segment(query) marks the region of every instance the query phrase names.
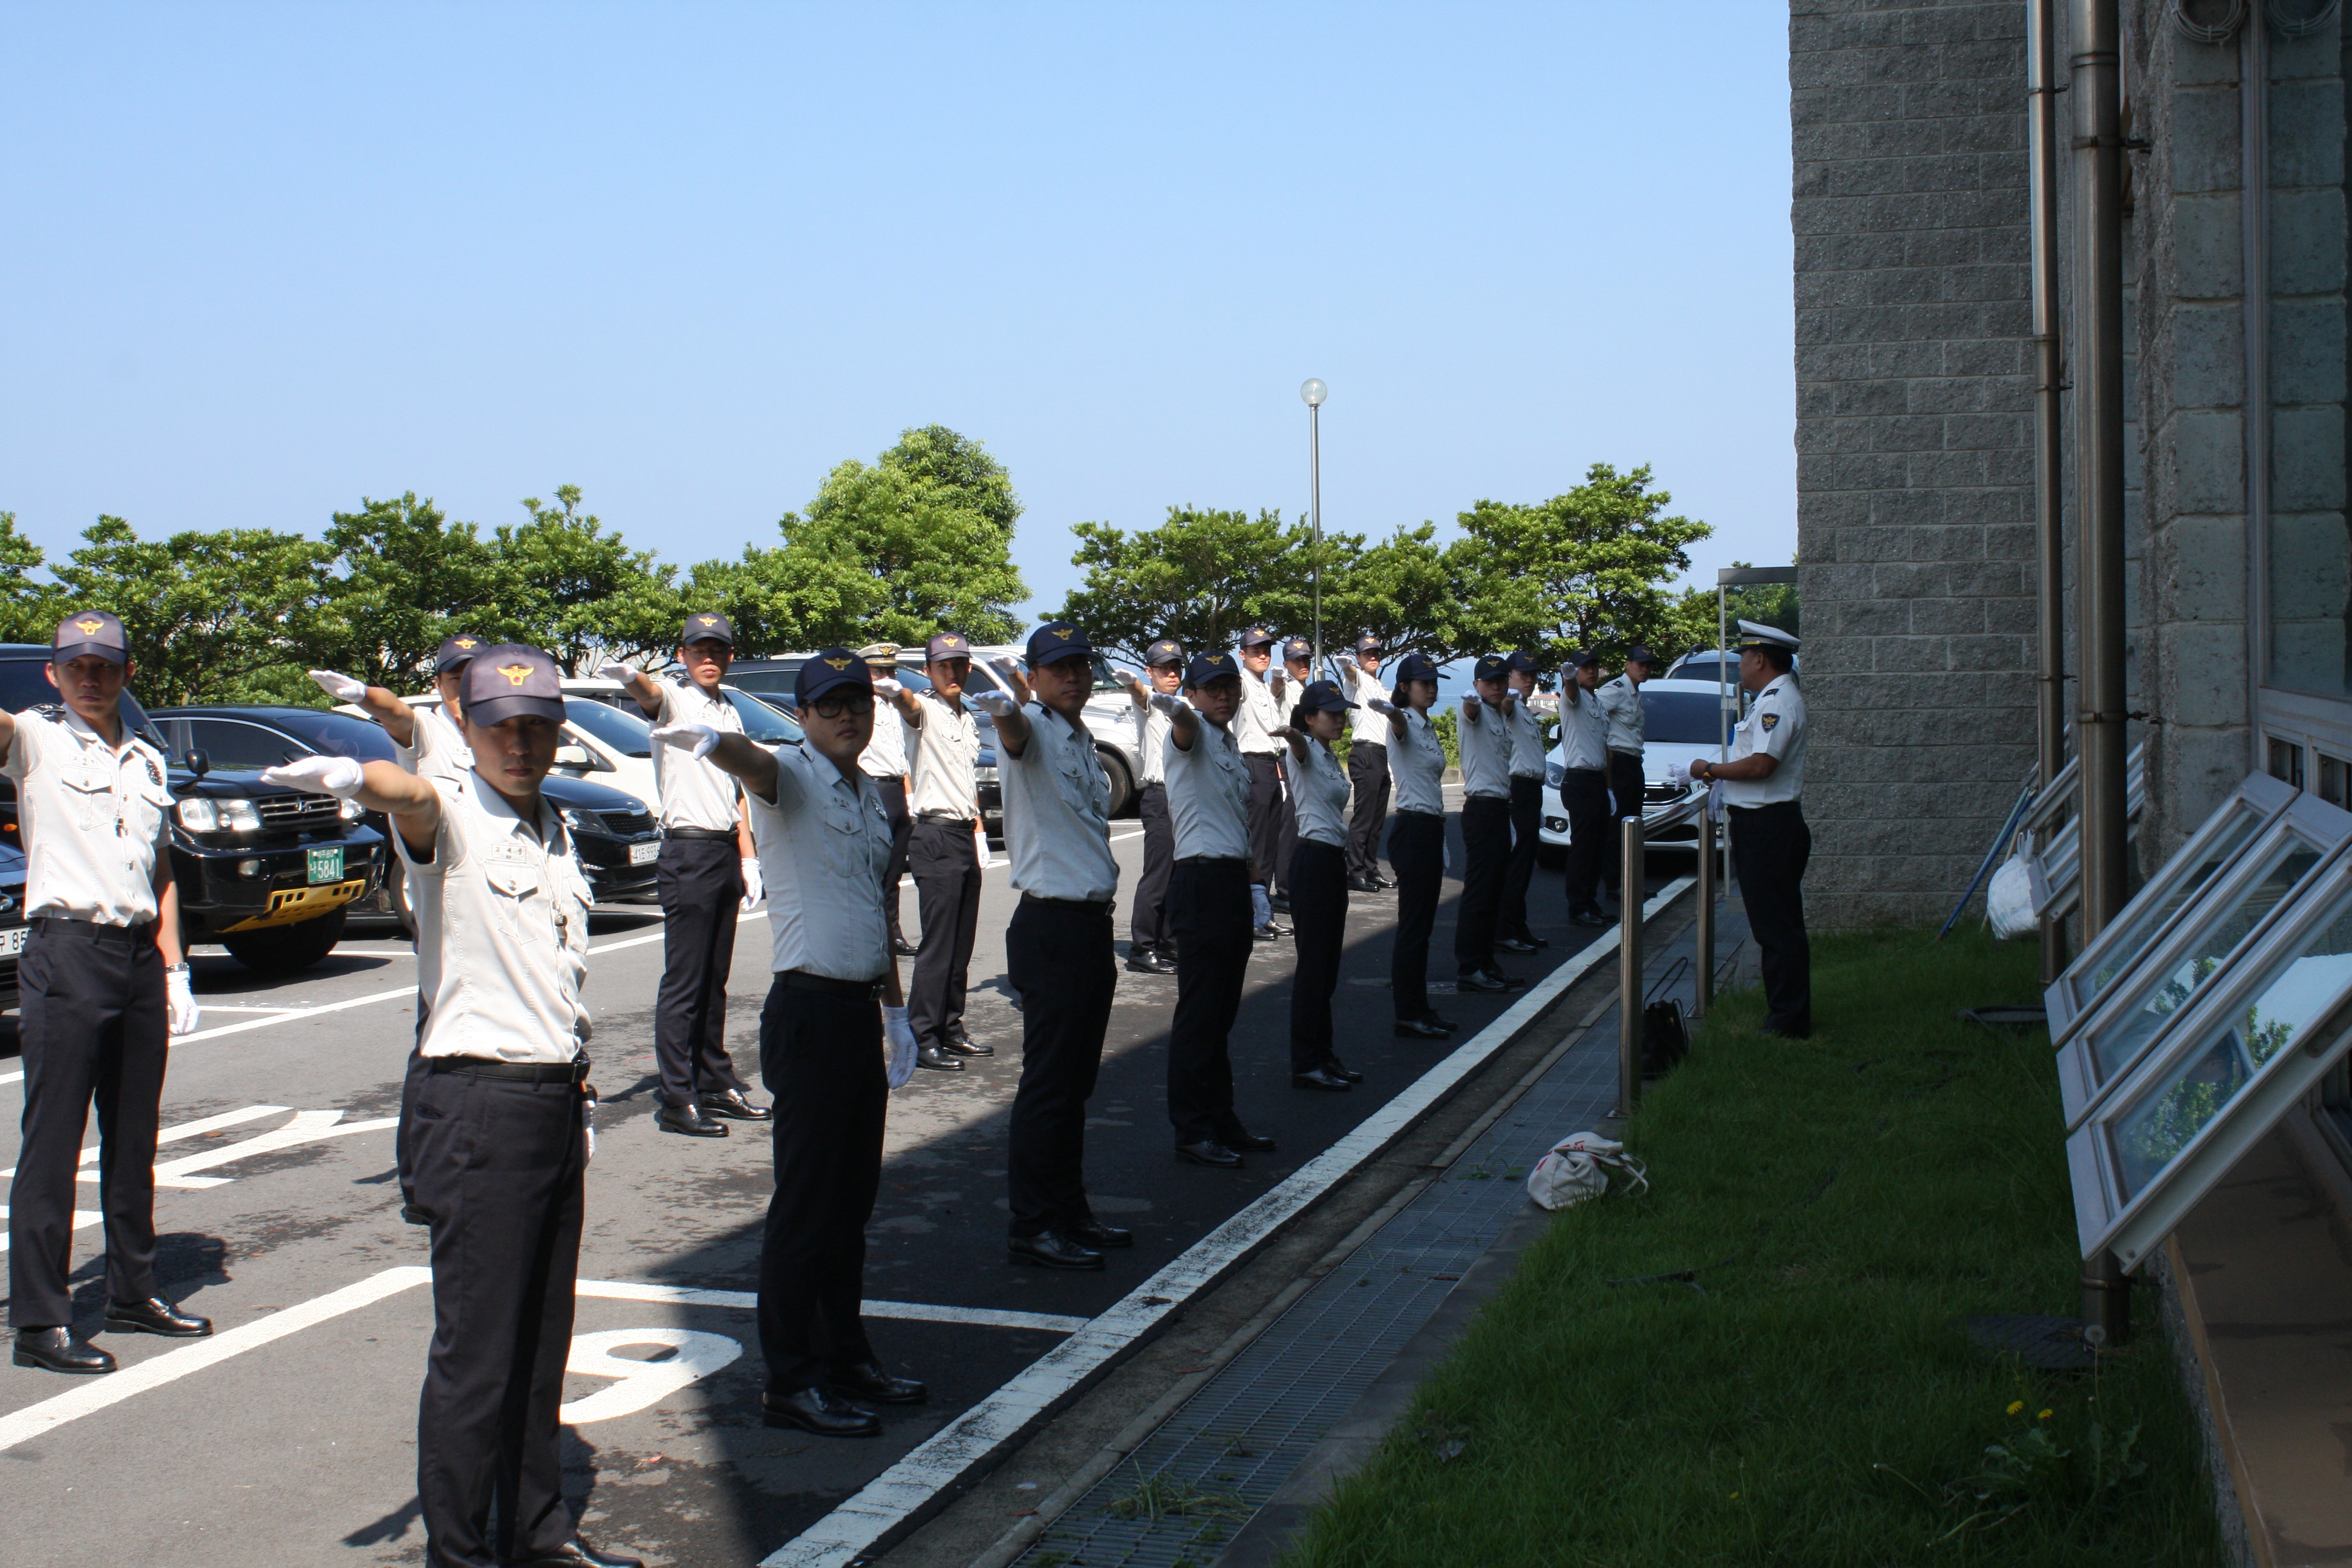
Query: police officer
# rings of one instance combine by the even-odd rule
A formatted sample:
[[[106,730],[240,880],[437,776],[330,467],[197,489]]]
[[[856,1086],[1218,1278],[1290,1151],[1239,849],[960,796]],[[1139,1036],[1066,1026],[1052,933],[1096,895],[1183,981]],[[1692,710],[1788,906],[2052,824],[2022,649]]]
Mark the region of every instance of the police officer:
[[[1276,1140],[1251,1134],[1234,1111],[1228,1038],[1237,1013],[1254,940],[1250,911],[1251,863],[1247,808],[1251,780],[1231,726],[1243,701],[1244,681],[1231,654],[1196,655],[1186,670],[1184,699],[1155,693],[1150,702],[1171,721],[1164,757],[1176,854],[1169,894],[1170,923],[1178,945],[1178,995],[1169,1046],[1168,1100],[1179,1161],[1230,1169],[1242,1165],[1241,1152],[1273,1152]]]
[[[264,772],[264,780],[324,790],[389,816],[400,856],[414,870],[420,987],[431,1000],[419,1047],[429,1068],[408,1114],[417,1203],[431,1215],[435,1325],[417,1421],[418,1490],[431,1568],[572,1564],[641,1568],[638,1558],[599,1552],[579,1538],[564,1493],[558,1415],[570,1346],[588,1158],[588,1013],[583,1002],[590,897],[558,811],[540,795],[565,722],[561,672],[548,654],[518,644],[481,647],[465,668],[462,724],[474,765],[463,777],[421,777],[390,763],[317,755]]]
[[[1282,707],[1265,681],[1277,639],[1269,630],[1255,626],[1241,637],[1238,657],[1243,675],[1243,704],[1233,726],[1251,783],[1247,817],[1251,856],[1253,924],[1255,939],[1265,942],[1288,933],[1272,920],[1271,897],[1279,886],[1279,858],[1283,805],[1279,760],[1284,745],[1272,732],[1283,725]]]
[[[909,995],[908,1015],[919,1043],[918,1066],[930,1070],[962,1071],[966,1057],[993,1055],[993,1047],[971,1039],[963,1024],[969,963],[974,944],[982,884],[982,862],[976,767],[980,746],[978,725],[962,700],[971,670],[971,645],[958,633],[941,632],[929,640],[925,670],[930,688],[917,694],[888,681],[887,692],[908,730],[912,812],[908,862],[917,886],[921,931]]]
[[[906,870],[912,818],[908,803],[908,759],[904,726],[895,709],[877,708],[872,740],[860,760],[861,768],[874,781],[888,812],[893,830],[892,857],[885,876],[884,899],[892,953],[910,957],[919,950],[903,936],[901,883]],[[885,643],[860,647],[858,654],[872,668],[879,693],[886,679],[896,691],[898,646]]]
[[[1464,789],[1461,825],[1465,852],[1464,889],[1457,909],[1455,949],[1457,989],[1464,991],[1508,991],[1515,984],[1496,963],[1494,950],[1505,882],[1511,854],[1511,711],[1517,704],[1507,684],[1507,660],[1492,653],[1477,659],[1473,669],[1473,690],[1463,697],[1457,741]]]
[[[750,1101],[725,1043],[726,993],[739,915],[755,907],[762,896],[761,873],[734,780],[708,763],[656,747],[654,761],[664,833],[657,858],[657,891],[664,916],[664,971],[655,1007],[655,1058],[661,1080],[656,1122],[664,1131],[694,1137],[724,1137],[729,1131],[721,1118],[760,1121],[770,1112]],[[735,634],[730,618],[714,610],[687,615],[677,648],[682,672],[660,681],[621,662],[602,665],[599,676],[619,682],[656,724],[698,723],[727,732],[740,732],[740,719],[720,685],[733,658]]]
[[[1348,781],[1330,746],[1345,731],[1351,708],[1333,681],[1302,682],[1282,736],[1291,750],[1286,770],[1297,812],[1298,836],[1284,880],[1291,894],[1297,956],[1289,1026],[1293,1088],[1343,1092],[1363,1078],[1337,1057],[1331,1005],[1339,974],[1349,895],[1346,859]]]
[[[1164,975],[1177,973],[1173,938],[1167,921],[1167,894],[1174,858],[1173,834],[1165,785],[1165,745],[1171,721],[1150,702],[1154,693],[1174,696],[1181,689],[1185,656],[1181,642],[1162,637],[1145,648],[1146,676],[1124,675],[1131,698],[1141,771],[1137,809],[1143,835],[1143,864],[1134,900],[1127,968],[1132,972]]]
[[[1563,773],[1560,793],[1570,827],[1566,875],[1568,913],[1572,924],[1605,925],[1608,920],[1598,900],[1601,886],[1620,879],[1608,784],[1607,720],[1594,694],[1599,683],[1598,657],[1588,651],[1570,655],[1564,675],[1559,711]]]
[[[1607,721],[1608,775],[1617,817],[1643,816],[1645,783],[1643,768],[1644,713],[1638,689],[1649,679],[1654,658],[1647,647],[1637,645],[1628,651],[1622,673],[1599,686],[1594,695]]]
[[[1068,622],[1049,622],[1028,638],[1026,686],[1035,699],[1023,707],[1001,691],[976,699],[995,719],[1012,885],[1022,896],[1005,934],[1008,980],[1023,998],[1024,1066],[1009,1124],[1009,1256],[1013,1262],[1065,1269],[1100,1269],[1105,1247],[1133,1246],[1132,1232],[1099,1222],[1086,1198],[1083,1166],[1086,1106],[1095,1086],[1116,986],[1113,911],[1119,870],[1108,847],[1108,786],[1083,715],[1093,689],[1093,649],[1083,631]],[[1022,678],[1008,668],[1005,680],[1020,695]]]
[[[15,1365],[69,1373],[112,1373],[114,1356],[75,1334],[68,1273],[73,1208],[85,1126],[94,1099],[100,1126],[100,1197],[105,1233],[106,1328],[180,1337],[209,1335],[212,1324],[162,1298],[154,1277],[153,1163],[169,1034],[190,1033],[200,1022],[181,944],[166,816],[174,808],[163,755],[124,725],[121,700],[134,672],[121,624],[111,613],[91,610],[72,614],[57,627],[47,674],[62,702],[0,717],[0,772],[18,786],[20,836],[29,858],[24,907],[31,923],[18,968],[23,1084],[21,1142],[8,1214],[10,1302]]]
[[[1392,784],[1385,748],[1391,730],[1386,718],[1370,704],[1390,700],[1390,691],[1377,678],[1385,644],[1369,634],[1354,644],[1352,659],[1339,662],[1354,712],[1349,765],[1352,799],[1349,849],[1349,889],[1358,892],[1377,892],[1392,885],[1379,874],[1379,847]]]
[[[1509,952],[1531,953],[1550,944],[1534,933],[1528,921],[1527,898],[1538,858],[1545,754],[1542,714],[1557,708],[1557,700],[1538,691],[1538,673],[1541,667],[1535,656],[1523,650],[1507,656],[1506,679],[1512,696],[1504,724],[1511,738],[1509,770],[1511,853],[1504,879],[1496,946]]]
[[[795,676],[795,697],[806,743],[767,750],[740,734],[688,722],[656,729],[656,742],[706,759],[741,781],[769,889],[773,977],[761,1019],[761,1072],[773,1100],[775,1188],[765,1220],[758,1302],[759,1333],[769,1373],[762,1400],[764,1422],[842,1438],[877,1436],[881,1424],[866,1404],[917,1405],[928,1398],[923,1383],[888,1373],[879,1363],[862,1321],[865,1228],[879,1189],[888,1081],[882,1047],[910,1057],[915,1048],[888,948],[882,893],[891,837],[886,806],[859,764],[876,717],[876,684],[868,663],[841,647],[809,658]]]
[[[1731,854],[1751,932],[1757,941],[1767,1005],[1764,1033],[1800,1040],[1810,1037],[1810,949],[1804,921],[1801,883],[1810,857],[1811,837],[1801,806],[1806,740],[1806,709],[1792,668],[1799,638],[1778,628],[1741,620],[1740,688],[1759,695],[1735,731],[1728,761],[1695,761],[1688,773],[1693,779],[1721,782],[1722,800],[1729,813]]]
[[[1286,753],[1277,759],[1283,784],[1282,823],[1276,858],[1279,887],[1270,893],[1270,903],[1275,912],[1290,913],[1288,876],[1297,837],[1297,809],[1290,773],[1293,758]],[[1315,679],[1313,671],[1313,644],[1307,638],[1294,637],[1284,640],[1280,647],[1282,669],[1269,675],[1268,684],[1279,705],[1295,706],[1300,691]]]
[[[1448,1037],[1455,1026],[1430,1007],[1426,987],[1429,947],[1445,866],[1444,817],[1442,780],[1446,764],[1443,745],[1427,713],[1436,699],[1440,675],[1433,662],[1421,655],[1409,655],[1397,666],[1397,702],[1377,697],[1365,705],[1391,727],[1384,759],[1393,778],[1397,810],[1389,842],[1389,858],[1397,877],[1398,912],[1391,974],[1397,1037],[1430,1039]]]

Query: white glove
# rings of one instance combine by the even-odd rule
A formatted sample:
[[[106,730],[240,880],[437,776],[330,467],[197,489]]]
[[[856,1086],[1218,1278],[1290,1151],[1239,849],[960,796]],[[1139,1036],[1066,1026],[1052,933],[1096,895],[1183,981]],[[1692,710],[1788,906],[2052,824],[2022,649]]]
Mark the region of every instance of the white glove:
[[[887,1059],[886,1077],[888,1087],[895,1089],[905,1085],[911,1078],[915,1069],[918,1049],[916,1038],[905,1006],[886,1005],[881,1008]]]
[[[887,697],[894,697],[904,689],[902,684],[892,677],[878,677],[874,679],[873,687],[876,693]]]
[[[342,798],[354,798],[363,784],[363,770],[361,763],[350,758],[321,755],[314,755],[261,770],[262,782],[304,788],[316,788]]]
[[[595,1153],[596,1135],[594,1114],[598,1105],[597,1097],[591,1091],[582,1096],[584,1154],[583,1164],[592,1163]]]
[[[1366,703],[1366,707],[1370,710],[1385,716],[1392,717],[1400,711],[1392,702],[1383,699],[1372,699]]]
[[[314,669],[307,672],[310,679],[331,696],[343,702],[358,703],[363,700],[368,687],[363,681],[331,671]]]
[[[1462,701],[1462,710],[1465,721],[1475,725],[1478,718],[1478,710],[1482,700],[1473,694],[1465,694]]]
[[[606,661],[598,667],[596,674],[601,679],[613,680],[625,686],[629,685],[640,672],[634,668],[617,661]]]
[[[168,1033],[176,1036],[194,1033],[200,1026],[202,1013],[192,994],[190,974],[184,965],[166,972],[166,990]]]
[[[1011,656],[999,656],[987,661],[983,667],[1002,684],[1008,684],[1004,679],[1016,673],[1018,667],[1016,662]]]
[[[1156,710],[1172,719],[1182,711],[1187,705],[1181,698],[1173,694],[1154,692],[1149,699],[1150,705]]]
[[[689,721],[679,721],[652,729],[650,735],[653,740],[688,751],[697,759],[704,758],[719,742],[720,731],[714,727]]]
[[[1262,884],[1252,884],[1250,889],[1253,910],[1254,925],[1261,929],[1272,922],[1272,911],[1269,896]]]
[[[1679,786],[1690,783],[1690,770],[1687,763],[1678,762],[1670,764],[1667,770],[1668,781]]]
[[[974,705],[998,719],[1005,718],[1016,710],[1017,706],[1011,697],[1003,692],[983,692],[975,695],[972,700]]]
[[[742,913],[751,913],[764,898],[764,885],[761,863],[757,858],[742,858],[741,862],[743,887],[740,906]]]
[[[1282,671],[1270,674],[1268,684],[1272,692],[1278,700],[1284,697],[1286,689],[1286,677]]]

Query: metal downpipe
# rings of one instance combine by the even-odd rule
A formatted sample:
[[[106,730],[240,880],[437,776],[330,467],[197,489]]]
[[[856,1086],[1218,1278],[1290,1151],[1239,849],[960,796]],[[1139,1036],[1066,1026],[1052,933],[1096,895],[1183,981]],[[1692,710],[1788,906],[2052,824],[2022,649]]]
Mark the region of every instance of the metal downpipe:
[[[2059,191],[2055,0],[2029,0],[2028,52],[2029,159],[2032,310],[2034,353],[2034,512],[2037,579],[2037,633],[2036,742],[2040,785],[2047,789],[2065,763],[2066,732],[2063,494],[2064,448],[2061,392],[2064,371],[2059,308],[2062,262],[2058,237]],[[2041,923],[2042,983],[2052,984],[2064,965],[2063,926],[2046,918]]]

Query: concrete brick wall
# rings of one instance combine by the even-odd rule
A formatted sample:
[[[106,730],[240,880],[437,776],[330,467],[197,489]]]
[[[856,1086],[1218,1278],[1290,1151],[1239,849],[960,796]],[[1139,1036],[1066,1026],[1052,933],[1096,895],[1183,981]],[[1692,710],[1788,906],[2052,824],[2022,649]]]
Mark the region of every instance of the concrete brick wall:
[[[1792,0],[1790,25],[1801,584],[1805,622],[1804,685],[1811,724],[1806,805],[1816,844],[1807,883],[1809,921],[1826,927],[1940,920],[1965,886],[2033,761],[2034,592],[2023,5],[2017,0]]]

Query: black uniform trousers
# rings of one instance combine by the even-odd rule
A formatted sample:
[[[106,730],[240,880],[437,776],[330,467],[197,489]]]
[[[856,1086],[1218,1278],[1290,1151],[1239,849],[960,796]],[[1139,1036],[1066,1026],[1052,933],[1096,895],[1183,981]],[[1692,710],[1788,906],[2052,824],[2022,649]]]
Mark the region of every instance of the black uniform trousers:
[[[1094,1220],[1083,1184],[1085,1108],[1094,1089],[1116,986],[1112,906],[1089,905],[1024,896],[1006,930],[1007,978],[1023,997],[1024,1059],[1009,1127],[1010,1235],[1020,1238],[1052,1229],[1066,1234]]]
[[[1512,775],[1508,808],[1511,844],[1496,921],[1496,935],[1526,942],[1534,940],[1528,918],[1528,895],[1539,848],[1541,781],[1538,778]]]
[[[1810,945],[1804,923],[1801,880],[1810,858],[1811,835],[1798,801],[1788,801],[1754,807],[1730,807],[1731,856],[1750,930],[1757,942],[1767,1005],[1766,1028],[1799,1037],[1810,1035]]]
[[[1398,910],[1391,967],[1391,985],[1397,1019],[1419,1019],[1431,1015],[1426,988],[1429,949],[1444,875],[1444,820],[1441,815],[1400,810],[1391,833],[1387,853],[1395,874]]]
[[[883,887],[883,902],[889,936],[893,942],[903,941],[901,882],[907,869],[912,816],[908,805],[908,781],[904,775],[871,775],[880,795],[892,829],[891,847]]]
[[[34,921],[19,962],[23,1103],[20,1148],[8,1205],[10,1324],[17,1329],[69,1326],[73,1321],[69,1276],[72,1219],[83,1137],[93,1101],[100,1131],[100,1205],[104,1216],[107,1290],[111,1300],[141,1302],[155,1295],[152,1171],[168,1046],[164,978],[152,922],[127,928],[44,917]]]
[[[1242,757],[1251,780],[1246,818],[1251,854],[1250,881],[1272,892],[1279,886],[1283,794],[1278,755],[1273,753],[1244,752]]]
[[[1228,1037],[1234,1023],[1255,941],[1249,892],[1251,868],[1245,861],[1193,857],[1174,863],[1169,894],[1170,921],[1177,943],[1178,996],[1171,1028],[1168,1069],[1168,1109],[1179,1145],[1223,1137],[1243,1128],[1234,1110]]]
[[[489,1568],[501,1562],[551,1555],[572,1538],[577,1522],[564,1499],[558,1416],[572,1330],[586,1159],[582,1093],[574,1081],[533,1083],[448,1071],[425,1074],[408,1113],[416,1200],[434,1215],[431,1238],[435,1323],[418,1415],[418,1489],[429,1568]]]
[[[1277,846],[1276,863],[1280,872],[1282,891],[1286,899],[1290,885],[1289,879],[1298,836],[1296,795],[1288,781],[1288,772],[1294,762],[1287,755],[1277,759],[1283,784],[1282,824]]]
[[[1145,784],[1139,795],[1138,808],[1143,837],[1141,874],[1137,883],[1131,921],[1131,946],[1136,952],[1172,945],[1166,905],[1174,857],[1172,823],[1164,784]]]
[[[1385,744],[1359,741],[1351,742],[1349,765],[1351,792],[1351,810],[1348,839],[1348,868],[1350,879],[1369,881],[1378,876],[1379,843],[1391,790]]]
[[[1570,837],[1566,868],[1566,892],[1570,914],[1597,907],[1601,887],[1606,879],[1613,888],[1615,879],[1609,874],[1618,859],[1612,806],[1604,772],[1599,769],[1568,769],[1559,790],[1569,816]]]
[[[1458,908],[1454,947],[1457,973],[1465,974],[1496,969],[1493,950],[1511,852],[1510,801],[1503,797],[1465,795],[1460,813],[1465,850],[1464,889]]]
[[[1339,974],[1349,898],[1345,850],[1339,847],[1302,838],[1295,846],[1286,879],[1297,950],[1290,1011],[1291,1071],[1308,1072],[1335,1056],[1332,1002]]]
[[[665,837],[657,858],[657,894],[664,915],[664,970],[656,1002],[655,1054],[661,1103],[674,1107],[694,1106],[699,1095],[744,1089],[725,1044],[726,992],[744,885],[739,840],[731,832],[724,838]]]
[[[1608,777],[1615,816],[1620,818],[1643,816],[1645,785],[1642,755],[1612,749],[1608,754]],[[1622,865],[1618,875],[1622,880]]]
[[[908,864],[917,887],[922,931],[908,993],[908,1020],[919,1044],[944,1047],[950,1028],[961,1026],[965,1007],[968,967],[974,944],[982,880],[973,821],[940,822],[917,819],[910,829]]]
[[[782,1396],[821,1384],[829,1371],[874,1359],[861,1317],[866,1226],[879,1189],[887,1093],[879,1004],[870,998],[791,987],[780,974],[770,992],[761,1019],[761,1068],[773,1109],[772,1145],[776,1185],[766,1216],[760,1269],[758,1325],[770,1392]]]

